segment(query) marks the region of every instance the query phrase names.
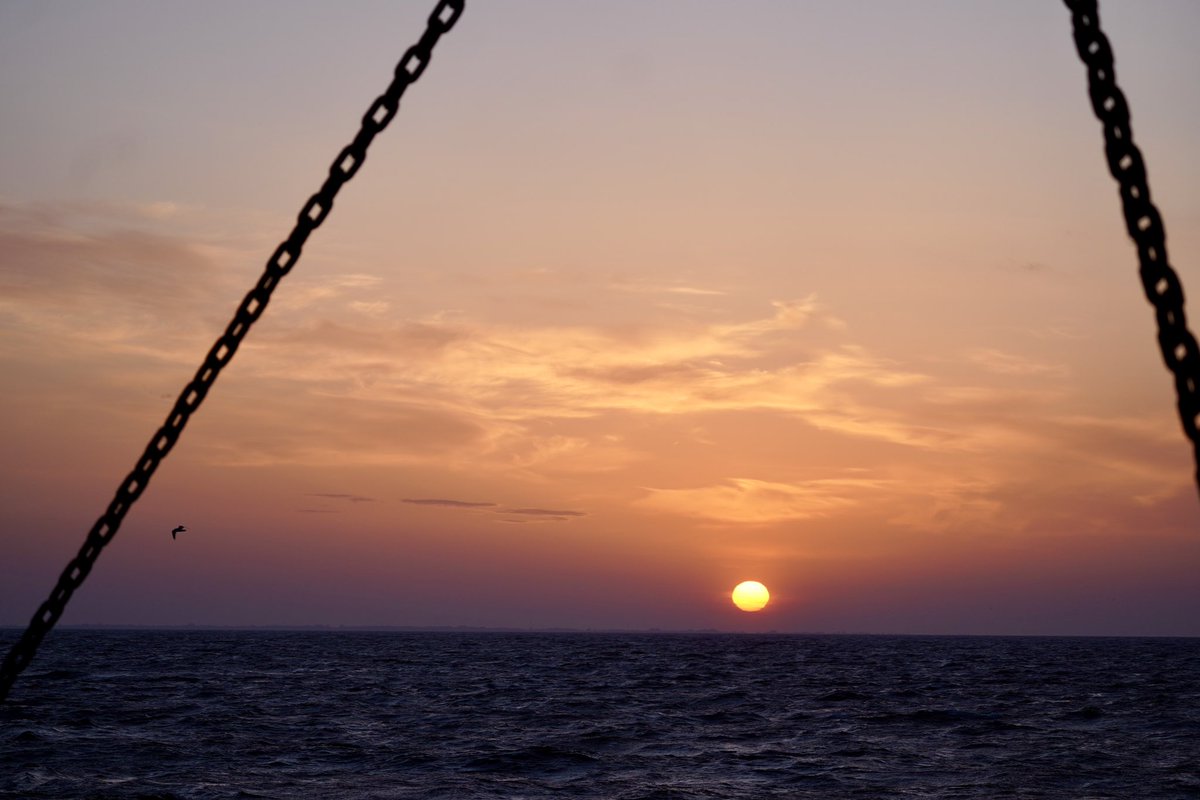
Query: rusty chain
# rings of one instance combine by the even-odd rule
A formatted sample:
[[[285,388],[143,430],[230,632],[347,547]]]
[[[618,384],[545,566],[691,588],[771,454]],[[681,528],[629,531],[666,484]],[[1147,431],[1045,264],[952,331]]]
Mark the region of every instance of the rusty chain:
[[[1200,350],[1186,323],[1183,289],[1177,274],[1169,264],[1161,215],[1151,199],[1144,162],[1140,150],[1133,142],[1129,109],[1124,94],[1116,84],[1113,53],[1109,41],[1101,29],[1096,0],[1063,0],[1072,14],[1074,38],[1078,55],[1087,67],[1090,100],[1095,114],[1104,126],[1105,149],[1109,170],[1118,183],[1128,233],[1137,247],[1141,279],[1146,296],[1156,311],[1159,345],[1164,361],[1174,377],[1178,399],[1178,411],[1184,432],[1192,443],[1196,466],[1196,483],[1200,489]]]
[[[277,284],[294,267],[310,234],[325,220],[341,187],[356,174],[374,137],[392,121],[405,89],[419,78],[430,61],[432,50],[441,36],[452,28],[463,11],[465,0],[440,0],[428,19],[427,27],[420,39],[404,53],[385,92],[374,101],[362,119],[357,136],[337,155],[322,186],[304,205],[290,234],[274,251],[255,287],[246,295],[226,329],[211,348],[193,379],[185,386],[163,425],[157,430],[133,470],[122,483],[103,515],[93,525],[76,557],[67,565],[47,600],[38,609],[21,638],[12,647],[0,668],[0,703],[4,700],[18,675],[28,666],[41,642],[61,616],[74,591],[81,586],[105,545],[113,539],[130,508],[145,490],[153,473],[175,444],[191,415],[197,410],[222,369],[228,364],[251,326],[261,316]]]

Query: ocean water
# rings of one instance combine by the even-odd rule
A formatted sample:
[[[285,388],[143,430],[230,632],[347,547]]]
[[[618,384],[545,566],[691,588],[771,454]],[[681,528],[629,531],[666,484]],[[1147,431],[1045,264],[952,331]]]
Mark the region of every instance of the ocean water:
[[[745,635],[60,630],[53,633],[0,710],[0,798],[909,798],[1200,798],[1200,639],[922,637]],[[18,632],[7,629],[0,636],[6,650]]]

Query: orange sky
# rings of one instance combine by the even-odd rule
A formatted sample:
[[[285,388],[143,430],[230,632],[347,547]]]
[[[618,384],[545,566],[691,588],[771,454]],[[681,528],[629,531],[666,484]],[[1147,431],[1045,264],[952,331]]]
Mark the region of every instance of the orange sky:
[[[67,623],[438,625],[820,631],[1200,635],[1200,504],[1154,332],[1063,8],[1056,2],[549,3],[471,4],[367,159],[66,613]],[[348,13],[316,3],[115,4],[11,3],[0,7],[0,360],[6,380],[0,395],[0,624],[23,625],[42,600],[365,110],[429,13],[417,4],[361,3]],[[1182,1],[1103,3],[1101,7],[1184,288],[1200,287],[1199,7]],[[733,609],[727,593],[744,578],[770,586],[773,603],[754,616]]]

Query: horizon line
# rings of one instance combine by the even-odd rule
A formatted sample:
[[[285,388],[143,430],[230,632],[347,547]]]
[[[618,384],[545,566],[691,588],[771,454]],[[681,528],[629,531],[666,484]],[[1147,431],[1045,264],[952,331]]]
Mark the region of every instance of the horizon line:
[[[786,631],[774,629],[761,631],[739,631],[710,628],[579,628],[554,626],[538,627],[453,625],[362,625],[302,624],[228,625],[193,623],[171,624],[76,623],[56,626],[61,630],[188,631],[305,632],[480,633],[578,634],[709,635],[827,637],[960,638],[1080,638],[1103,639],[1200,639],[1200,635],[1184,634],[1105,634],[1005,633],[905,633],[858,631]],[[22,631],[26,625],[0,624],[0,630]]]

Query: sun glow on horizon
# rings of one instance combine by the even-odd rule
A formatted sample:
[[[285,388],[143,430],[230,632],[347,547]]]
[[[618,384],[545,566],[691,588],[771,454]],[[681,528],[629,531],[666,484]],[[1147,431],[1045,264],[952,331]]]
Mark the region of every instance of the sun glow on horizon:
[[[766,586],[757,581],[743,581],[736,586],[731,594],[732,602],[741,610],[747,612],[757,612],[764,608],[770,600],[770,594]]]

